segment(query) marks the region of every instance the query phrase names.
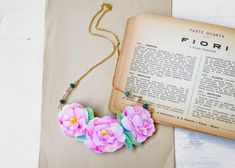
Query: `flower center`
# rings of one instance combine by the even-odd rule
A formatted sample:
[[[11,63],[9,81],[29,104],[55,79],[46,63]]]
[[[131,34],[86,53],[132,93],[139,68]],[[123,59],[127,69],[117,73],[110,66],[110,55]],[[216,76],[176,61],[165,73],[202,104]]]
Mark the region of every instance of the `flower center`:
[[[70,117],[70,123],[72,124],[76,124],[77,122],[77,118],[76,117],[72,117],[71,119]]]
[[[109,133],[107,129],[103,129],[102,131],[101,129],[101,135],[104,136],[108,135]]]

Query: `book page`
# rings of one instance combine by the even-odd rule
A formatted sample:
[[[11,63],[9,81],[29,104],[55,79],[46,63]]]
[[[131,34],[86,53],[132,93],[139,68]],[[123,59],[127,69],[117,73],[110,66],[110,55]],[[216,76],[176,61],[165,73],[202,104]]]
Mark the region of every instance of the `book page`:
[[[113,91],[110,101],[110,111],[115,112],[127,105],[135,105],[134,97],[140,97],[147,103],[154,107],[155,111],[154,119],[157,122],[193,129],[229,138],[235,139],[235,50],[233,47],[235,43],[235,30],[233,29],[202,23],[148,14],[140,14],[128,21],[124,43],[121,52],[121,57],[117,69],[117,78],[115,81],[119,88],[126,90],[132,93],[133,97],[127,97],[120,93]]]

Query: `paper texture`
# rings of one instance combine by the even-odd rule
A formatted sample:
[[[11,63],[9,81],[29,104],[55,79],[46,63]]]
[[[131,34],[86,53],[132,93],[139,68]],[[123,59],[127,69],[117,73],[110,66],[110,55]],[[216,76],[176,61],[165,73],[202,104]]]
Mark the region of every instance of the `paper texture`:
[[[125,106],[135,104],[134,97],[140,97],[146,102],[155,108],[155,113],[154,118],[156,122],[168,124],[176,126],[184,127],[228,138],[235,139],[235,74],[235,56],[234,58],[235,51],[233,47],[235,42],[235,30],[230,28],[197,22],[144,13],[131,18],[128,23],[124,42],[124,46],[121,50],[121,58],[118,64],[116,84],[120,89],[129,91],[134,95],[131,97],[126,97],[121,93],[114,90],[110,100],[110,108],[112,112],[116,112]]]
[[[42,121],[41,140],[39,168],[106,168],[110,167],[114,168],[127,167],[144,168],[142,167],[155,168],[174,168],[174,163],[173,128],[160,125],[156,134],[133,152],[123,149],[111,154],[98,155],[93,153],[83,144],[75,141],[71,138],[65,137],[61,132],[57,122],[58,108],[58,101],[64,93],[70,82],[75,80],[90,67],[108,55],[112,50],[112,46],[104,40],[90,36],[87,30],[91,18],[100,7],[102,1],[86,0],[67,1],[65,0],[48,0],[46,12],[46,38],[44,61],[42,113]],[[105,114],[110,114],[108,111],[108,104],[112,86],[112,79],[116,58],[116,56],[98,68],[82,81],[78,88],[71,95],[69,102],[78,102],[86,106],[89,106],[95,110],[95,114],[101,117]],[[118,34],[121,40],[123,35],[127,18],[144,11],[166,15],[171,15],[171,0],[126,0],[124,1],[110,1],[113,5],[113,10],[106,15],[101,23],[102,26],[113,31]]]

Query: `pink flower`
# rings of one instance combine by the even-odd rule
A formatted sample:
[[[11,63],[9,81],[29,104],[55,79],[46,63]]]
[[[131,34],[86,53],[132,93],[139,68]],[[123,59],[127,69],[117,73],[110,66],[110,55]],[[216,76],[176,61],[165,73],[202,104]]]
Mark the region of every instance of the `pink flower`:
[[[59,123],[61,127],[61,130],[65,135],[73,137],[76,136],[81,136],[85,134],[85,130],[87,125],[86,123],[88,122],[88,112],[81,104],[75,103],[71,103],[73,104],[65,105],[59,113],[58,118]]]
[[[86,138],[83,143],[93,151],[97,153],[112,152],[113,152],[122,147],[124,143],[126,137],[123,132],[123,129],[118,122],[118,120],[110,116],[106,116],[102,118],[100,118],[96,117],[89,122],[87,126]]]
[[[122,111],[123,117],[121,121],[121,122],[124,128],[128,130],[132,133],[134,137],[137,142],[141,143],[147,139],[148,137],[152,136],[152,135],[155,130],[153,119],[152,119],[150,114],[147,110],[140,106],[128,106]]]

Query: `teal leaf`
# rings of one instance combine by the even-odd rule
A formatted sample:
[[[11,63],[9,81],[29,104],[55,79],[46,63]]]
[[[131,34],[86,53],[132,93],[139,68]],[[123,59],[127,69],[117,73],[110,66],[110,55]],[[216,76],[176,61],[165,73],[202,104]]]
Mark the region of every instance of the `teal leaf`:
[[[82,142],[86,139],[86,135],[83,135],[75,137],[75,140],[81,142]]]
[[[86,107],[86,109],[88,113],[88,119],[89,121],[93,119],[94,118],[94,114],[93,109],[89,108],[91,107]]]
[[[128,136],[131,141],[135,140],[134,139],[134,136],[133,135],[130,131],[126,131],[125,133],[127,137]]]
[[[137,141],[135,140],[133,134],[129,131],[127,131],[126,130],[125,135],[132,141],[130,142],[136,146],[140,146],[141,144]]]
[[[141,143],[137,142],[139,141],[133,140],[132,143],[133,144],[136,146],[139,146],[137,147],[141,146]]]
[[[129,137],[127,136],[126,135],[125,143],[125,147],[130,150],[133,150],[133,146],[131,141]]]
[[[123,116],[121,112],[118,112],[117,114],[117,118],[119,122],[120,124],[121,122],[121,121],[123,118]]]

